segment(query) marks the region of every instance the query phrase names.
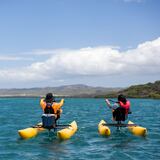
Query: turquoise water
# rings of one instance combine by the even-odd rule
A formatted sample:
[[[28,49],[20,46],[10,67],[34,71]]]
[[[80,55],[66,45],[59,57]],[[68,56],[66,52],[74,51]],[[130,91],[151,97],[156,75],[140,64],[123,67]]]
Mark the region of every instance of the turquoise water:
[[[73,120],[77,121],[79,129],[77,133],[69,140],[65,141],[61,141],[54,135],[48,137],[48,132],[43,132],[36,137],[28,140],[24,140],[20,139],[17,133],[17,130],[31,126],[41,121],[41,116],[42,112],[39,106],[39,98],[0,98],[0,104],[1,108],[0,121],[1,130],[0,131],[0,160],[46,160],[61,160],[65,159],[74,160],[87,160],[94,159],[105,160],[109,159],[116,160],[140,160],[160,159],[160,151],[159,153],[160,145],[160,100],[142,99],[131,99],[132,109],[133,114],[129,118],[130,120],[147,128],[149,134],[145,137],[137,137],[128,132],[126,127],[119,131],[112,127],[111,129],[112,133],[110,137],[103,137],[98,134],[97,125],[101,119],[111,122],[111,113],[105,104],[104,99],[65,99],[65,103],[63,107],[63,113],[59,123],[63,124],[67,124]]]

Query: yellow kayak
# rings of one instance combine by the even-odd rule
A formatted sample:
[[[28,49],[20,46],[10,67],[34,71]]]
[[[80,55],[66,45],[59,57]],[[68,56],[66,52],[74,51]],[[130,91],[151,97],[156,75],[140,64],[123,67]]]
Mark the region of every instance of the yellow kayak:
[[[63,139],[61,140],[66,140],[70,138],[74,135],[78,128],[77,125],[76,121],[72,121],[74,122],[70,123],[70,127],[69,125],[68,127],[58,131],[57,134],[58,138]]]
[[[38,126],[42,126],[42,123],[38,123],[35,127],[31,127],[24,129],[18,130],[18,134],[19,134],[21,138],[26,139],[27,139],[37,136],[38,133],[45,130],[44,128],[40,127],[38,129]]]
[[[143,127],[139,126],[128,126],[128,130],[133,134],[139,136],[145,136],[147,133],[147,129]],[[129,121],[128,124],[135,124],[131,121]]]
[[[98,125],[98,128],[99,134],[106,136],[109,136],[111,133],[110,128],[107,126],[102,124],[108,124],[103,120],[102,119]]]
[[[19,130],[18,131],[19,134],[21,138],[26,139],[32,138],[38,135],[38,133],[42,132],[43,131],[47,129],[40,127],[38,129],[38,126],[42,126],[42,123],[38,123],[35,127],[30,127],[25,129]],[[71,125],[66,127],[67,128],[62,129],[57,132],[57,136],[61,139],[66,140],[64,139],[69,139],[77,130],[78,126],[77,128],[77,123],[74,121],[68,125]]]

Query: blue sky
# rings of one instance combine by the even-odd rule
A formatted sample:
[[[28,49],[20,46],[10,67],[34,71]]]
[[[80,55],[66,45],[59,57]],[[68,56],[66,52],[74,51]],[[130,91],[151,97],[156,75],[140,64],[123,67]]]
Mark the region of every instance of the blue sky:
[[[27,87],[55,86],[71,84],[77,84],[81,83],[96,86],[117,87],[121,87],[158,80],[160,79],[159,73],[160,35],[160,12],[159,8],[160,4],[160,0],[13,0],[0,0],[0,88]],[[135,62],[130,62],[130,58]],[[155,57],[152,62],[150,60]]]

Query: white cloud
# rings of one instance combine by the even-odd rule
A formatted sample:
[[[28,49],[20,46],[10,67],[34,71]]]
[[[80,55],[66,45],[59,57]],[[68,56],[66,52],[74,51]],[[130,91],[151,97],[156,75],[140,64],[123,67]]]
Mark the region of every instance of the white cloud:
[[[6,81],[29,82],[35,81],[36,82],[54,80],[62,80],[66,78],[70,79],[77,76],[82,77],[86,77],[85,76],[89,78],[95,76],[103,77],[104,76],[118,75],[122,76],[123,75],[127,75],[129,80],[130,75],[141,75],[139,76],[148,75],[160,75],[160,38],[153,41],[149,41],[139,45],[136,49],[133,49],[122,52],[115,48],[107,46],[96,47],[92,48],[91,47],[73,50],[65,49],[53,51],[54,53],[48,59],[41,62],[37,62],[32,64],[27,67],[7,69],[0,69],[0,82]],[[48,50],[47,53],[51,53]]]

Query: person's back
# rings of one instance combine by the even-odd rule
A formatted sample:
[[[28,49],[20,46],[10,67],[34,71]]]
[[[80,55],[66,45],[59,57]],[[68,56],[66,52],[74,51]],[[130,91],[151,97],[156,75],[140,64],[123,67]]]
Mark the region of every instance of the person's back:
[[[45,105],[46,107],[44,109],[44,113],[47,114],[54,114],[55,112],[53,106],[52,108],[53,103],[46,103]]]
[[[115,121],[125,121],[126,119],[126,113],[125,115],[126,112],[124,108],[120,107],[119,107],[113,111],[113,116]]]
[[[130,103],[126,98],[125,96],[121,94],[121,95],[118,96],[118,102],[115,102],[114,105],[111,105],[109,100],[107,99],[106,98],[106,102],[110,109],[111,107],[113,115],[113,120],[118,121],[124,121],[128,118],[128,114],[130,109]]]
[[[124,109],[125,109],[125,114],[126,120],[128,118],[128,114],[130,111],[130,101],[126,99],[126,97],[125,96],[121,94],[121,95],[118,96],[118,102],[120,107]]]
[[[64,99],[60,99],[62,100],[58,103],[56,102],[52,94],[53,93],[50,93],[46,94],[45,100],[43,97],[40,101],[40,105],[42,109],[45,114],[55,114],[56,120],[60,118],[60,115],[62,112],[61,106],[62,107],[64,103]]]

